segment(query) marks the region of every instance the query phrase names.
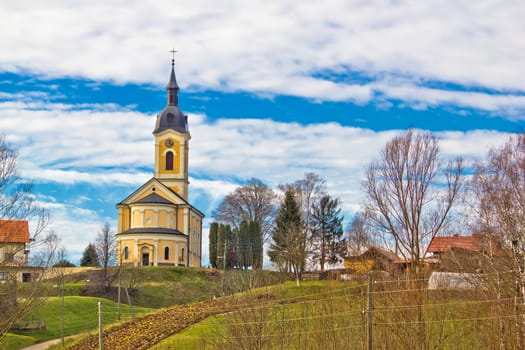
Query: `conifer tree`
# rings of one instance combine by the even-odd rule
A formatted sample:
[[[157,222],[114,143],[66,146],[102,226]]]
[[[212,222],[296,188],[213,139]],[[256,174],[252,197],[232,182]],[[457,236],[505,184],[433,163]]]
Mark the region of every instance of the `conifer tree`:
[[[97,254],[95,245],[91,243],[89,243],[85,250],[84,249],[83,255],[80,261],[80,266],[100,266],[100,263]]]
[[[248,223],[243,220],[239,226],[238,235],[238,247],[237,247],[239,262],[239,266],[244,269],[247,269],[251,264],[251,247],[249,234]]]
[[[313,261],[319,263],[321,271],[324,271],[325,264],[335,264],[343,260],[345,253],[346,243],[343,237],[343,228],[342,224],[343,218],[340,213],[339,200],[332,198],[328,195],[324,195],[312,208],[311,222],[312,226],[312,244],[313,242],[312,257]]]
[[[223,269],[225,266],[226,259],[225,258],[225,240],[226,242],[225,233],[225,225],[221,224],[219,224],[218,228],[216,249],[217,251],[217,268]]]
[[[231,229],[230,225],[219,224],[217,238],[217,267],[222,269],[223,268],[232,268],[235,266],[236,262],[235,236]]]
[[[218,264],[217,263],[217,255],[218,249],[217,242],[218,236],[217,238],[218,230],[218,223],[215,222],[210,225],[209,234],[209,258],[211,267],[216,268],[217,268]]]
[[[251,265],[253,269],[257,269],[262,268],[263,260],[263,238],[260,226],[256,221],[251,221],[248,226],[248,234],[250,246],[251,261]]]
[[[272,242],[268,253],[271,261],[275,263],[282,271],[294,272],[298,286],[305,267],[307,255],[306,242],[306,236],[303,229],[303,224],[301,214],[292,190],[288,190],[282,203],[276,218],[275,225],[272,235]]]

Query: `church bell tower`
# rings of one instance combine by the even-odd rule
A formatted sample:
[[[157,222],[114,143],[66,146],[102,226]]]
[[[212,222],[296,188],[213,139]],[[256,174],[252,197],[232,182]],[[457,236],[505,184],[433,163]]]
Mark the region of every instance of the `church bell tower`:
[[[167,105],[157,116],[155,128],[153,132],[155,139],[155,164],[154,177],[178,194],[187,201],[188,198],[188,187],[189,183],[188,174],[188,164],[189,142],[191,137],[188,126],[187,116],[178,108],[178,97],[179,87],[176,80],[173,58],[170,79],[166,87],[167,93]]]

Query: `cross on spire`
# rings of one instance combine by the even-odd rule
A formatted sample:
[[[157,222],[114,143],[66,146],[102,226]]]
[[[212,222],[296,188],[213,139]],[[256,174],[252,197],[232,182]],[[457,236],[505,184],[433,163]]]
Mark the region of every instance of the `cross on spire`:
[[[172,65],[174,65],[174,61],[175,53],[178,51],[176,50],[173,48],[173,49],[168,52],[171,52],[172,54]]]

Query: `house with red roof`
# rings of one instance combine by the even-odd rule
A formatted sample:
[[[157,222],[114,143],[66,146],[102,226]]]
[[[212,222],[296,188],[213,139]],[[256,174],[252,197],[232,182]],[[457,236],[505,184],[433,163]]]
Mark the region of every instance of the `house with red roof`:
[[[483,248],[481,236],[479,235],[463,236],[455,235],[453,236],[437,236],[433,238],[429,245],[428,252],[434,255],[440,255],[449,251],[452,249],[462,249],[467,251],[479,253],[483,251]]]
[[[4,280],[9,279],[9,275],[13,268],[27,266],[29,250],[28,249],[28,243],[30,242],[29,227],[28,222],[24,220],[0,220],[0,280]]]

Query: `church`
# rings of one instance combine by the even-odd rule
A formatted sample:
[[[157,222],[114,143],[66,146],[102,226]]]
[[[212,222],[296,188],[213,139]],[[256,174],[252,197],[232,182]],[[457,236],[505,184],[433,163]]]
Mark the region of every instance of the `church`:
[[[117,264],[140,266],[201,266],[202,219],[205,215],[188,202],[188,191],[189,187],[188,168],[189,145],[190,135],[187,116],[178,108],[178,97],[179,87],[176,80],[174,59],[173,59],[167,91],[167,105],[157,116],[153,132],[154,138],[154,176],[117,205],[118,215],[118,223],[116,239]]]

